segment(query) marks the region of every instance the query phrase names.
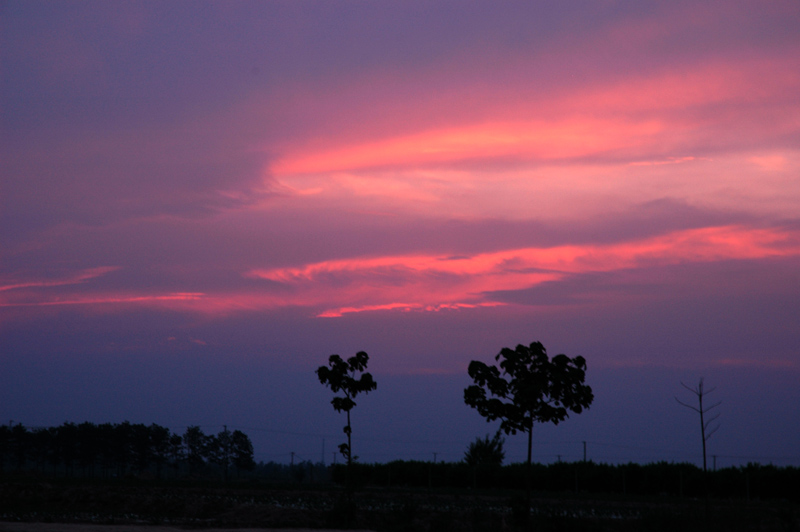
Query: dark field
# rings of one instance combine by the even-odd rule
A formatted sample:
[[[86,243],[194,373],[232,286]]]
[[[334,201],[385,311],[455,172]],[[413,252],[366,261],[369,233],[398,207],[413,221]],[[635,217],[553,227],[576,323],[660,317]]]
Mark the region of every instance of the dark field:
[[[535,492],[528,521],[524,519],[524,494],[516,492],[433,489],[362,489],[353,496],[354,512],[341,490],[333,487],[302,488],[296,485],[223,487],[208,485],[173,485],[146,483],[51,482],[16,480],[0,483],[0,530],[50,530],[41,523],[69,523],[91,525],[106,525],[148,527],[170,527],[182,529],[351,529],[382,531],[570,531],[574,530],[599,531],[785,531],[800,530],[800,504],[784,501],[711,500],[707,516],[705,501],[664,496],[654,497],[609,496]]]

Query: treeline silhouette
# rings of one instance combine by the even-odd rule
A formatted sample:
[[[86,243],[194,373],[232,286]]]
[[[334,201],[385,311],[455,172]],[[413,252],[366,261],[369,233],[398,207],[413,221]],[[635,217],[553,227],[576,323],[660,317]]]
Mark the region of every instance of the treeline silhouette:
[[[247,435],[238,430],[230,431],[226,428],[217,434],[206,434],[197,426],[188,427],[182,435],[155,424],[96,424],[86,423],[67,423],[54,427],[29,429],[21,424],[0,426],[0,475],[19,474],[53,477],[111,479],[125,478],[226,480],[230,477],[266,484],[334,484],[344,486],[346,482],[346,464],[327,465],[307,460],[291,464],[254,462],[252,443]],[[703,469],[689,463],[611,464],[590,461],[532,464],[531,483],[535,492],[606,494],[703,498]],[[433,489],[499,490],[504,491],[525,490],[526,463],[497,465],[399,460],[386,463],[353,463],[353,483],[362,487]],[[778,499],[800,501],[800,467],[751,464],[707,472],[710,496],[721,499],[757,500]]]
[[[54,427],[29,429],[21,424],[0,426],[0,472],[34,472],[50,476],[102,478],[151,475],[154,479],[221,476],[226,480],[231,473],[238,475],[243,471],[252,471],[256,465],[253,458],[253,446],[249,436],[238,430],[230,431],[226,428],[217,434],[206,434],[197,426],[189,426],[182,435],[173,433],[167,428],[158,425],[133,424],[127,421],[119,424],[67,423]]]
[[[704,494],[703,483],[703,469],[693,464],[660,462],[642,465],[634,463],[616,465],[578,461],[547,464],[533,464],[531,470],[531,482],[536,492],[561,492],[702,498]],[[464,462],[459,463],[411,461],[395,461],[383,464],[354,464],[354,481],[360,486],[426,488],[471,488],[481,490],[525,490],[526,463],[516,463],[503,466],[471,466]],[[707,472],[710,495],[716,498],[749,500],[768,499],[780,499],[800,501],[800,468],[757,464],[751,463],[746,466],[725,468]],[[346,472],[345,465],[335,465],[330,472],[334,483],[344,484]]]

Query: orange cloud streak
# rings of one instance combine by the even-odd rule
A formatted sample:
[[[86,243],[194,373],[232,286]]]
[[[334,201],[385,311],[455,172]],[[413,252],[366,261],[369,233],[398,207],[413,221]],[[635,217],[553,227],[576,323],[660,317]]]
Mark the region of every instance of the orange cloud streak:
[[[722,226],[680,231],[636,241],[604,245],[567,245],[542,248],[521,248],[466,256],[430,255],[419,254],[333,260],[296,267],[248,271],[244,277],[268,280],[288,288],[275,291],[268,287],[227,292],[173,292],[149,294],[98,292],[61,294],[57,299],[29,289],[0,301],[0,307],[51,307],[80,305],[106,312],[110,306],[144,305],[214,315],[288,307],[322,307],[319,317],[337,317],[345,314],[383,310],[428,312],[502,305],[488,294],[497,291],[521,290],[549,281],[557,281],[571,274],[600,272],[684,263],[742,259],[762,259],[800,255],[800,234],[781,230],[749,228],[740,226]],[[70,279],[87,279],[102,269],[84,271]],[[17,283],[26,287],[50,286],[43,283]]]
[[[271,167],[272,174],[280,176],[364,170],[370,168],[419,168],[464,161],[491,159],[548,161],[579,158],[623,151],[634,157],[648,158],[651,153],[660,154],[679,146],[686,147],[698,141],[733,141],[744,132],[738,127],[730,128],[730,117],[757,106],[780,107],[780,114],[768,113],[760,124],[747,123],[748,137],[768,131],[795,131],[799,117],[796,104],[785,105],[800,88],[800,74],[785,67],[780,61],[764,57],[732,64],[725,61],[698,65],[691,69],[666,70],[637,78],[628,78],[586,88],[563,88],[559,94],[540,94],[523,91],[505,95],[498,104],[496,94],[485,95],[486,118],[459,125],[456,118],[449,118],[447,123],[419,122],[416,133],[376,140],[350,140],[349,145],[331,145],[329,140],[313,142],[306,146],[287,146],[287,153]],[[451,98],[457,100],[461,97],[455,88]]]
[[[573,245],[544,248],[524,248],[467,256],[425,255],[395,256],[361,259],[345,259],[321,262],[301,267],[250,271],[250,276],[286,283],[315,281],[324,275],[339,272],[353,273],[397,269],[419,273],[430,272],[458,275],[477,275],[491,272],[509,274],[526,272],[530,270],[567,272],[604,271],[632,267],[643,261],[656,261],[669,263],[726,259],[760,258],[785,255],[788,248],[775,246],[788,241],[793,242],[788,249],[791,255],[800,251],[800,245],[783,233],[767,229],[750,229],[737,226],[721,226],[681,231],[636,242],[608,245]]]
[[[381,305],[370,305],[359,307],[344,307],[327,310],[317,315],[317,317],[340,317],[348,313],[354,313],[383,310],[421,311],[428,312],[436,312],[444,310],[501,306],[506,304],[498,302],[486,302],[484,303],[471,304],[465,303],[449,304],[431,305],[396,303]]]
[[[507,250],[464,257],[450,257],[442,255],[397,256],[327,261],[301,267],[251,271],[247,275],[293,286],[297,291],[293,297],[310,304],[323,305],[345,300],[351,304],[324,311],[320,316],[337,316],[345,313],[389,308],[422,309],[444,305],[465,305],[486,304],[485,292],[526,289],[542,282],[561,279],[567,274],[610,271],[645,266],[736,259],[767,258],[800,254],[800,239],[797,235],[764,229],[750,229],[737,226],[723,226],[682,231],[635,242],[607,245],[575,245]]]
[[[317,153],[295,156],[279,162],[272,169],[278,175],[330,172],[388,166],[426,166],[462,160],[504,158],[549,160],[590,156],[613,149],[640,145],[664,128],[654,120],[628,123],[612,120],[590,120],[585,119],[552,122],[534,121],[519,123],[492,123],[430,131],[408,136]]]

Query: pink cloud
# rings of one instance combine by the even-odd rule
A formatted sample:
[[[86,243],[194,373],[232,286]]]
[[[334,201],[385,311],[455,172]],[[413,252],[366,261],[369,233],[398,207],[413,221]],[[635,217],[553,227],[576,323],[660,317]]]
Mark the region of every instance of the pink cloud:
[[[370,305],[359,307],[343,307],[335,309],[330,309],[320,313],[316,316],[327,318],[340,317],[345,314],[386,310],[400,310],[406,312],[436,312],[448,310],[469,309],[484,307],[504,306],[507,303],[495,302],[483,302],[474,304],[464,303],[432,305],[398,303],[394,303],[379,305]]]
[[[429,166],[456,161],[491,158],[506,158],[547,160],[584,157],[643,143],[663,128],[656,121],[646,121],[633,124],[596,120],[568,120],[557,122],[530,122],[503,124],[483,124],[455,129],[443,129],[385,141],[360,145],[335,151],[304,155],[276,163],[272,170],[277,174],[317,173],[391,166]]]
[[[681,231],[637,241],[606,245],[569,245],[544,248],[524,248],[452,258],[444,255],[425,255],[393,256],[325,261],[299,267],[251,271],[247,275],[293,287],[292,297],[295,304],[330,306],[319,316],[332,317],[347,313],[377,310],[434,310],[442,308],[459,308],[486,304],[485,292],[526,289],[546,281],[556,281],[569,274],[610,271],[660,265],[738,259],[758,259],[800,255],[800,235],[768,229],[754,229],[737,226],[723,226]]]
[[[57,206],[66,191],[81,210],[118,213],[122,205],[140,205],[134,215],[150,216],[167,211],[215,216],[214,223],[225,218],[216,209],[252,214],[240,234],[259,234],[275,218],[293,219],[323,213],[304,222],[310,229],[345,212],[466,219],[585,220],[592,216],[663,198],[734,211],[796,213],[800,194],[795,174],[799,165],[796,150],[769,143],[796,132],[800,117],[795,95],[800,91],[800,72],[785,65],[800,56],[796,43],[776,48],[760,43],[749,53],[669,51],[650,66],[650,49],[684,49],[675,35],[728,31],[716,24],[716,9],[687,16],[667,8],[608,20],[580,36],[549,36],[548,48],[504,45],[489,51],[478,41],[421,62],[369,65],[312,84],[293,78],[278,86],[254,87],[247,97],[188,119],[148,130],[135,127],[62,138],[56,145],[28,147],[24,155],[26,193],[36,198],[49,189]],[[53,281],[9,281],[0,287],[4,306],[136,304],[200,310],[209,314],[291,306],[319,307],[323,316],[384,309],[432,310],[485,304],[485,292],[525,288],[575,273],[635,268],[645,264],[778,256],[794,248],[791,242],[782,248],[772,232],[730,226],[676,233],[626,244],[513,249],[452,259],[445,254],[397,254],[325,261],[326,252],[314,253],[317,260],[291,268],[276,268],[267,260],[235,258],[224,268],[247,272],[248,280],[267,279],[289,290],[214,289],[200,272],[187,289],[99,291],[86,283],[92,276]],[[51,167],[80,178],[36,182],[30,177],[52,175]],[[66,286],[81,282],[81,291],[60,291],[58,300],[38,289]],[[618,54],[633,66],[596,63],[604,54]],[[94,235],[88,245],[107,250]],[[735,10],[731,17],[742,19],[748,10]],[[244,237],[241,246],[259,246]],[[256,207],[251,193],[264,200]],[[202,238],[200,230],[185,239]]]
[[[86,295],[68,293],[63,296],[59,296],[53,299],[42,297],[29,297],[12,300],[0,301],[0,307],[46,307],[50,306],[99,305],[144,304],[154,306],[170,306],[175,302],[198,301],[206,295],[202,293],[174,293],[147,295],[133,295],[129,293],[101,293]]]
[[[620,79],[599,80],[589,87],[568,85],[544,92],[519,86],[509,95],[500,87],[487,88],[482,100],[482,113],[470,119],[470,111],[456,115],[434,113],[413,120],[415,130],[408,131],[408,117],[396,116],[404,125],[387,131],[407,131],[400,134],[385,133],[377,135],[366,126],[362,140],[358,139],[359,125],[351,125],[345,134],[321,138],[307,137],[301,142],[282,146],[283,155],[271,167],[271,172],[278,176],[385,168],[435,167],[444,164],[491,159],[530,161],[584,158],[589,156],[610,155],[644,159],[676,148],[692,150],[693,144],[707,147],[709,143],[738,146],[744,140],[749,143],[795,130],[800,113],[793,96],[800,88],[800,73],[786,69],[784,59],[758,57],[748,60],[720,58],[678,69],[670,66]],[[449,95],[455,102],[474,99],[474,91],[461,94],[459,87],[448,87]],[[463,101],[460,109],[472,107]],[[760,115],[752,115],[753,109],[760,109]]]
[[[526,247],[454,256],[446,254],[401,254],[328,260],[289,267],[247,270],[243,276],[250,281],[242,288],[215,289],[209,285],[203,292],[157,291],[114,290],[94,286],[91,280],[110,270],[102,268],[86,270],[54,283],[48,291],[31,282],[7,285],[0,307],[36,310],[79,307],[89,312],[107,313],[134,307],[148,307],[203,314],[209,317],[279,308],[310,308],[319,317],[337,317],[354,313],[383,311],[430,312],[477,308],[506,304],[488,295],[494,292],[524,290],[546,282],[555,282],[575,274],[629,270],[677,264],[749,259],[768,259],[800,255],[800,233],[786,230],[728,225],[678,231],[632,241],[603,244],[576,244],[541,247]],[[258,280],[270,281],[258,287]]]
[[[72,275],[58,279],[50,280],[33,280],[13,282],[5,281],[9,283],[0,285],[0,291],[14,290],[26,288],[39,288],[61,286],[79,284],[119,269],[119,267],[97,267],[84,270]]]
[[[354,122],[351,116],[359,88],[344,86],[343,107],[321,114],[329,128],[271,145],[275,158],[264,173],[287,195],[286,205],[313,210],[335,207],[352,211],[468,218],[483,217],[559,219],[598,214],[657,199],[674,198],[698,206],[776,216],[797,212],[800,190],[794,175],[800,166],[797,150],[788,141],[798,130],[800,111],[795,95],[800,91],[800,73],[785,67],[789,58],[800,56],[800,49],[789,47],[772,56],[760,50],[746,57],[720,54],[683,64],[663,63],[631,73],[601,76],[583,85],[560,78],[551,84],[527,83],[526,75],[505,87],[497,83],[456,83],[427,70],[419,75],[441,89],[441,100],[409,90],[413,100],[389,86],[410,84],[383,71],[358,79],[359,87],[379,88],[376,96],[363,97],[379,119]],[[512,55],[503,68],[523,65],[543,59]]]

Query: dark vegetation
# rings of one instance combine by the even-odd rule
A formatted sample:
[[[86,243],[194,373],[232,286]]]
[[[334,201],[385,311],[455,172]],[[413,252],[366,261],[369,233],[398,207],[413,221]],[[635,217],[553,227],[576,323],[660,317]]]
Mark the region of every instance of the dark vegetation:
[[[529,514],[525,512],[526,463],[501,466],[490,461],[447,463],[396,461],[384,464],[352,463],[352,488],[357,493],[353,503],[346,496],[347,465],[257,463],[239,467],[232,456],[227,482],[218,448],[219,435],[204,435],[196,427],[186,430],[194,437],[202,435],[206,444],[190,466],[191,451],[185,444],[176,468],[168,454],[161,466],[156,452],[143,452],[144,444],[120,438],[110,449],[128,448],[116,454],[81,455],[80,445],[102,449],[108,442],[62,439],[77,446],[64,448],[52,447],[43,455],[51,459],[41,465],[42,448],[29,443],[36,434],[58,435],[59,430],[86,425],[67,424],[50,429],[29,430],[19,425],[1,428],[3,453],[0,480],[0,520],[111,523],[165,524],[195,528],[222,527],[354,527],[381,531],[430,530],[496,531],[502,530],[796,530],[800,522],[800,468],[756,465],[708,471],[711,511],[707,522],[703,501],[703,469],[691,464],[670,463],[613,465],[584,462],[532,464],[530,479],[533,491]],[[487,436],[475,442],[495,450],[502,439]],[[132,424],[121,424],[121,434],[133,434]]]
[[[609,465],[590,461],[537,464],[530,460],[531,429],[534,423],[558,423],[590,406],[594,394],[584,383],[586,365],[583,357],[547,356],[542,344],[536,343],[499,352],[496,367],[473,361],[468,370],[475,384],[465,389],[465,402],[488,420],[502,420],[497,434],[470,442],[460,463],[395,461],[384,464],[361,464],[352,453],[352,433],[349,414],[357,395],[377,389],[367,367],[368,355],[362,351],[346,361],[335,355],[316,371],[320,382],[340,394],[331,401],[336,411],[347,413],[346,442],[339,447],[346,463],[327,466],[304,461],[298,464],[255,463],[250,438],[239,430],[207,435],[198,427],[189,427],[182,436],[157,425],[66,423],[59,427],[29,430],[20,424],[0,427],[0,520],[100,523],[164,524],[192,528],[294,528],[354,528],[381,531],[674,531],[800,531],[800,468],[753,464],[709,471],[688,463],[669,463]],[[503,431],[507,434],[522,432],[528,436],[528,461],[504,466]],[[698,408],[705,444],[707,426],[701,397]]]
[[[481,466],[501,466],[505,457],[504,444],[505,440],[501,436],[501,432],[499,429],[492,438],[487,434],[485,438],[478,438],[473,442],[469,444],[464,455],[464,461],[467,465],[476,467]]]
[[[34,473],[47,477],[118,478],[133,476],[141,478],[185,478],[217,476],[226,481],[230,475],[240,476],[244,472],[252,471],[256,466],[253,457],[253,446],[248,436],[239,430],[230,431],[226,428],[217,434],[206,435],[198,426],[188,427],[183,435],[175,434],[166,428],[155,424],[148,425],[125,422],[120,424],[96,424],[85,422],[80,424],[66,423],[57,427],[28,429],[21,424],[0,426],[0,474],[6,471]]]

